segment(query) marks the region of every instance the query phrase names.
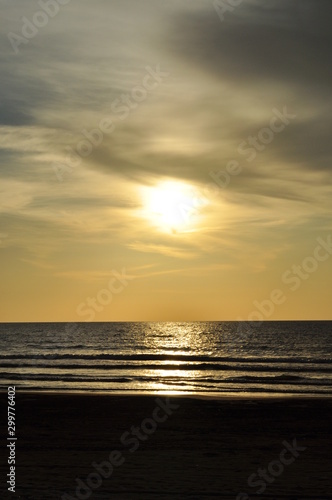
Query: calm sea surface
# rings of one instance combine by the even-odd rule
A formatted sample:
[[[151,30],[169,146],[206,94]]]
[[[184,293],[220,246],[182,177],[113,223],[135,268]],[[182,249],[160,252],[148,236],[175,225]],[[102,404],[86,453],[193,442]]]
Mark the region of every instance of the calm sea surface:
[[[259,325],[232,322],[197,322],[191,323],[38,323],[0,324],[0,361],[1,389],[5,389],[9,384],[25,390],[118,392],[125,393],[138,392],[218,394],[264,394],[268,395],[285,394],[332,395],[332,322],[265,322]]]

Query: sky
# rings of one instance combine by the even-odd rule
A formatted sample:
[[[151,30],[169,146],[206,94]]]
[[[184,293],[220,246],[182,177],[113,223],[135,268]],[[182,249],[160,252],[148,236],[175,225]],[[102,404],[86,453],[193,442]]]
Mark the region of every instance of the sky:
[[[1,0],[0,91],[0,191],[1,321],[162,321],[312,319],[332,319],[330,303],[332,272],[332,244],[331,89],[332,9],[331,0],[48,0]]]

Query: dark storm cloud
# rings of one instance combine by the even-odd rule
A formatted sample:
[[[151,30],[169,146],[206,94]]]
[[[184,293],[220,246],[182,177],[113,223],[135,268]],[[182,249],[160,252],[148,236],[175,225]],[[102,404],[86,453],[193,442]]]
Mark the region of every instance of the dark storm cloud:
[[[281,135],[276,146],[275,154],[281,159],[300,165],[305,168],[310,169],[332,172],[331,153],[331,142],[332,116],[322,113],[309,120],[304,120],[301,122],[294,124],[287,134]],[[331,101],[326,104],[331,110]]]
[[[243,80],[244,86],[252,81],[257,82],[278,81],[302,86],[317,85],[315,89],[317,93],[329,89],[332,79],[330,60],[332,45],[332,33],[327,28],[332,23],[332,3],[328,0],[315,0],[310,3],[305,1],[293,2],[245,2],[232,13],[226,14],[222,23],[215,11],[207,13],[178,15],[173,25],[173,36],[168,38],[170,46],[177,55],[204,68],[208,71],[227,79]]]
[[[17,126],[30,124],[33,121],[31,116],[28,112],[24,112],[22,108],[22,103],[13,99],[12,101],[8,99],[4,102],[0,103],[0,124],[3,125]]]
[[[2,69],[1,74],[0,85],[2,98],[0,104],[0,125],[19,126],[33,124],[34,120],[31,111],[34,106],[34,99],[36,102],[36,97],[40,90],[37,84],[34,90],[30,87],[29,83],[20,78],[17,71],[15,71],[11,65],[7,65],[2,62],[0,62]]]
[[[20,126],[29,125],[37,124],[36,111],[40,109],[48,106],[58,101],[58,94],[55,89],[36,74],[34,75],[28,63],[13,64],[12,57],[2,57],[0,61],[1,72],[0,83],[0,87],[2,98],[0,105],[0,125]]]
[[[274,105],[284,105],[291,95],[290,108],[298,115],[294,123],[269,146],[269,155],[312,169],[331,170],[330,152],[331,148],[330,140],[332,99],[330,95],[332,82],[332,70],[330,62],[332,47],[332,2],[328,0],[300,0],[292,2],[282,0],[266,2],[262,0],[246,0],[231,12],[226,13],[222,23],[215,10],[188,15],[179,14],[173,18],[172,37],[167,38],[168,47],[176,56],[198,68],[204,69],[206,73],[223,82],[234,82],[234,94],[249,96],[254,92],[262,97],[262,101],[271,104],[275,95]],[[259,130],[257,123],[247,121],[243,118],[242,138],[250,135]],[[239,128],[237,134],[240,139]]]

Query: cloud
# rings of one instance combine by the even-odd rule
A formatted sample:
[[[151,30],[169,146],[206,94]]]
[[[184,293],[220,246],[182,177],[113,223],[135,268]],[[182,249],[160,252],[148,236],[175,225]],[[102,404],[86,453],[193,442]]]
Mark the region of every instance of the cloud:
[[[2,102],[0,109],[1,180],[6,191],[0,221],[9,235],[5,245],[27,246],[37,256],[40,248],[54,251],[80,243],[112,246],[119,255],[124,248],[127,252],[185,260],[208,254],[217,259],[236,250],[244,252],[246,241],[253,255],[260,248],[262,239],[284,236],[288,228],[315,222],[324,225],[331,206],[330,117],[331,72],[330,67],[331,37],[329,28],[332,8],[329,0],[270,1],[246,0],[221,22],[210,1],[166,2],[124,0],[120,2],[98,2],[99,8],[90,2],[71,3],[28,43],[16,58],[8,42],[0,54]],[[204,222],[195,235],[188,236],[196,245],[181,244],[170,235],[165,239],[138,215],[142,202],[138,194],[141,185],[152,186],[165,179],[182,179],[202,192],[212,180],[209,172],[224,170],[231,159],[241,163],[242,172],[210,199],[211,205],[204,213]],[[83,137],[82,130],[96,128],[102,118],[112,117],[111,102],[143,81],[145,66],[158,64],[171,75],[123,121],[115,118],[115,132],[105,136],[103,142],[59,183],[52,169],[53,161],[64,161],[68,147],[74,148]],[[298,116],[250,164],[238,151],[239,145],[269,123],[273,109],[285,106]],[[19,31],[21,15],[33,15],[33,6],[18,0],[14,9],[6,4],[7,26],[3,20],[2,35],[6,38],[8,30]]]
[[[214,97],[216,113],[221,100],[230,100],[233,109],[226,109],[227,117],[231,124],[236,115],[237,130],[233,131],[240,140],[248,135],[254,135],[268,118],[266,111],[272,113],[272,108],[288,105],[288,109],[298,115],[294,123],[269,146],[268,156],[299,168],[331,171],[330,152],[330,134],[332,119],[330,115],[332,74],[329,61],[332,47],[332,33],[329,27],[332,20],[332,3],[328,0],[309,0],[266,2],[257,0],[244,2],[232,12],[225,15],[225,21],[221,22],[216,12],[211,10],[194,14],[183,13],[174,16],[172,24],[172,36],[164,40],[173,54],[197,70],[203,70],[207,77],[219,81],[222,91]],[[222,130],[223,123],[221,119],[217,130]],[[233,92],[229,92],[228,83],[232,84]],[[265,118],[260,117],[265,108]],[[239,120],[242,124],[242,131],[239,126]]]
[[[147,243],[137,241],[129,244],[127,246],[132,249],[136,250],[140,252],[159,254],[171,257],[185,259],[197,257],[197,253],[177,247],[173,245],[163,245],[159,244]]]
[[[225,16],[225,21],[221,23],[216,11],[189,15],[185,13],[175,17],[172,36],[167,39],[176,54],[216,75],[239,82],[242,77],[242,86],[250,85],[252,81],[259,84],[278,81],[289,84],[293,83],[301,86],[319,83],[323,91],[329,88],[332,75],[328,64],[332,41],[331,31],[326,29],[332,19],[332,6],[330,0],[320,0],[289,2],[284,0],[276,2],[266,2],[262,1],[244,2],[233,13]]]

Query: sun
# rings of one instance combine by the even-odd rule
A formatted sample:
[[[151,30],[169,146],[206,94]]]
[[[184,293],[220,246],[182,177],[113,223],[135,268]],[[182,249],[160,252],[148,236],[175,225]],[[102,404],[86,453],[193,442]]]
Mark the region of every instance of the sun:
[[[152,187],[145,188],[143,193],[144,215],[153,225],[158,227],[161,231],[174,233],[190,231],[194,227],[197,222],[200,207],[205,203],[200,196],[198,190],[192,186],[186,183],[178,181],[166,181]]]

